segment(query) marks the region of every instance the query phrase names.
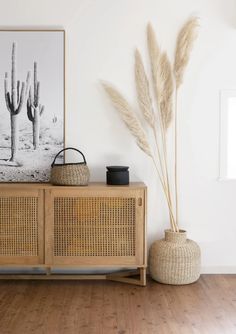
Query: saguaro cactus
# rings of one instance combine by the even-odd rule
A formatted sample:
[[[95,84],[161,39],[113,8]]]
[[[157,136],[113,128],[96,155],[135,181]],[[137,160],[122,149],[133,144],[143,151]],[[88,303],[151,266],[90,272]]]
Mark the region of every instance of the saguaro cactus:
[[[27,114],[29,119],[32,123],[33,129],[33,145],[35,150],[38,149],[39,145],[39,141],[40,121],[40,117],[42,114],[44,110],[44,106],[40,104],[39,105],[40,87],[40,83],[37,79],[37,62],[34,62],[34,91],[33,93],[34,97],[32,98],[31,86],[29,92],[29,96],[27,100]]]
[[[11,154],[10,161],[16,162],[18,149],[18,115],[22,109],[25,98],[28,93],[28,89],[30,77],[30,72],[27,73],[26,84],[22,81],[22,85],[19,80],[16,80],[16,44],[17,43],[13,42],[12,47],[12,53],[11,84],[11,93],[9,92],[8,87],[8,74],[6,71],[5,76],[4,85],[5,93],[5,97],[6,105],[10,113],[11,129]],[[21,90],[20,88],[21,85]]]

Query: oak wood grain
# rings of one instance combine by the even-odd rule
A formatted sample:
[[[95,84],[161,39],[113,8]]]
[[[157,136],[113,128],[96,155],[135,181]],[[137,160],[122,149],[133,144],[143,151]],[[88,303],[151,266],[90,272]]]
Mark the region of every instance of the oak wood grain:
[[[100,281],[0,281],[0,334],[27,334],[31,333],[38,334],[72,334],[76,333],[83,334],[178,334],[230,334],[236,333],[236,275],[202,275],[198,282],[184,286],[171,286],[159,284],[149,279],[146,288],[116,282]]]

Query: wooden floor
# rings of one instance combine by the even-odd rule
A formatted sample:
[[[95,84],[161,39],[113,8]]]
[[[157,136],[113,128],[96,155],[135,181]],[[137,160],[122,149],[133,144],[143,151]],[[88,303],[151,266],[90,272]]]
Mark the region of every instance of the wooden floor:
[[[121,334],[162,334],[166,333],[183,334],[197,333],[202,334],[236,334],[236,275],[203,275],[197,283],[186,286],[171,286],[158,284],[148,279],[148,287],[138,287],[120,283],[99,281],[0,281],[0,334],[26,334],[31,333],[44,334],[110,334],[114,333]]]

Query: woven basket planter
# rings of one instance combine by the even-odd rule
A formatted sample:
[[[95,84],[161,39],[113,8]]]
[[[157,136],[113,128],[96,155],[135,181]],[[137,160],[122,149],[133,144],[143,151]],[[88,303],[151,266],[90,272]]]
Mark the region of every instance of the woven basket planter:
[[[181,230],[178,232],[174,232],[170,230],[166,230],[164,239],[156,241],[151,245],[149,256],[149,268],[151,277],[158,282],[166,284],[179,285],[189,284],[197,281],[200,276],[200,268],[201,258],[200,247],[193,241],[186,238],[186,231]]]

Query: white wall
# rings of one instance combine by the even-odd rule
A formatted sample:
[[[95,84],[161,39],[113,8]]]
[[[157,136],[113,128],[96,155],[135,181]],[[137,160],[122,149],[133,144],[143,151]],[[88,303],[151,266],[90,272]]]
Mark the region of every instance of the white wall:
[[[133,49],[138,46],[147,63],[145,32],[147,22],[151,20],[163,49],[167,49],[172,60],[177,31],[191,14],[197,14],[201,20],[200,34],[195,46],[181,92],[179,105],[180,117],[180,213],[181,227],[187,230],[189,237],[201,244],[203,272],[236,272],[236,181],[221,182],[217,181],[219,165],[218,157],[219,145],[219,90],[223,88],[236,88],[236,5],[234,0],[121,0],[117,1],[107,0],[0,0],[0,20],[2,28],[22,27],[65,28],[67,41],[66,48],[66,96],[67,100],[66,121],[66,144],[80,147],[85,152],[91,171],[93,180],[105,180],[105,166],[113,164],[129,165],[132,179],[142,179],[148,186],[149,192],[148,215],[148,237],[149,243],[163,235],[163,230],[168,227],[168,217],[160,188],[151,162],[137,147],[123,124],[107,99],[99,83],[100,78],[114,83],[135,105],[135,96],[133,72]]]

